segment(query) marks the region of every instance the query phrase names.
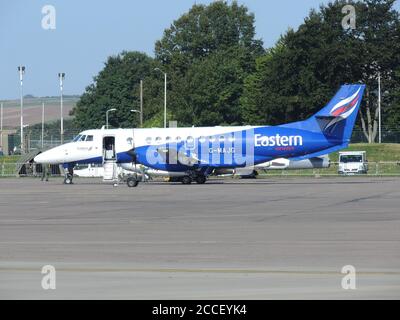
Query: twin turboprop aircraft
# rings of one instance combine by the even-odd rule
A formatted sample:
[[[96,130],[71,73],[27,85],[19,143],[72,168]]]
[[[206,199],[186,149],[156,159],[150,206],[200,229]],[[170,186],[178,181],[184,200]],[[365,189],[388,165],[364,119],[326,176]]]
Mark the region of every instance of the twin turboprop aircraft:
[[[194,181],[202,185],[214,170],[221,170],[259,167],[276,159],[285,159],[289,161],[303,160],[319,157],[344,148],[348,146],[366,85],[356,84],[354,85],[343,85],[331,101],[316,114],[303,121],[275,126],[206,127],[131,129],[99,129],[83,131],[71,142],[59,146],[37,155],[33,161],[43,164],[62,164],[66,170],[64,184],[72,183],[74,166],[78,164],[102,164],[104,168],[104,180],[116,180],[117,165],[134,172],[139,164],[157,170],[180,174],[182,183],[189,184]],[[128,186],[137,186],[139,179],[135,173],[127,179]]]

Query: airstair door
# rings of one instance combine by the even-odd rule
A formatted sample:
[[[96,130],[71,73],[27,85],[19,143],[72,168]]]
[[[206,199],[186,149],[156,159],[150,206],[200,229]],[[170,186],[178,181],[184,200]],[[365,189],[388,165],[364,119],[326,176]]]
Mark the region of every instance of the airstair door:
[[[118,180],[118,176],[117,155],[115,149],[115,136],[104,136],[103,139],[103,181],[116,181]]]

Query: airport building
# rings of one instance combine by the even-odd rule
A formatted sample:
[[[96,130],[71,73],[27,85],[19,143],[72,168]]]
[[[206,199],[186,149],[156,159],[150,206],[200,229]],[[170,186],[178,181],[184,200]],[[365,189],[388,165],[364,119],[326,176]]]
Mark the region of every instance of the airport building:
[[[0,146],[2,151],[4,155],[8,155],[12,152],[15,145],[14,144],[14,138],[16,134],[16,130],[7,129],[3,129],[1,133],[0,132],[1,138],[0,142],[1,140]]]

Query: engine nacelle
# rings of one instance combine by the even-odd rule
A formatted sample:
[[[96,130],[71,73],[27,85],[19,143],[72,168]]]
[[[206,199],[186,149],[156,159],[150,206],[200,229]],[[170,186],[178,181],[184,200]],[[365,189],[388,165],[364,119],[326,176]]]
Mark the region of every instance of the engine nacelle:
[[[140,174],[144,173],[143,172],[143,170],[146,175],[154,176],[169,177],[181,177],[185,175],[185,173],[183,172],[169,172],[160,170],[152,169],[147,167],[143,167],[142,165],[130,163],[122,163],[121,166],[123,169]]]

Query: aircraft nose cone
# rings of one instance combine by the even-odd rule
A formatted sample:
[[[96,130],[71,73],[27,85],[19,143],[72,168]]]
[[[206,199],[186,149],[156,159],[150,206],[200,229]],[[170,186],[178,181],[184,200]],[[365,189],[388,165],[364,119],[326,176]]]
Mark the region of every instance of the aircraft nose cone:
[[[54,158],[55,154],[52,149],[48,151],[46,151],[39,154],[35,157],[34,156],[34,160],[36,163],[47,164],[53,164],[54,161],[58,159]]]
[[[43,152],[37,155],[34,159],[35,163],[48,164],[57,164],[65,162],[65,146],[59,146],[52,149]]]
[[[41,153],[34,157],[34,162],[39,163],[44,163],[45,158],[43,154],[44,153]]]

